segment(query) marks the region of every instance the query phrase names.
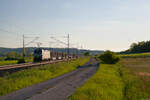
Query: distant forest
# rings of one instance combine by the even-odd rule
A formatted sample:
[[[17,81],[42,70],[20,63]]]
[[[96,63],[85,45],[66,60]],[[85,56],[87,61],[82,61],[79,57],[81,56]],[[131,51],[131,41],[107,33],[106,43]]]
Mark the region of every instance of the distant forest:
[[[0,57],[2,57],[6,56],[11,53],[12,53],[12,52],[16,54],[17,56],[22,55],[22,48],[6,48],[0,47]],[[70,53],[75,53],[84,54],[85,52],[89,52],[90,54],[95,55],[100,53],[104,51],[94,50],[84,50],[84,49],[76,51],[78,50],[74,48],[70,48]],[[65,48],[50,48],[40,47],[43,49],[49,50],[57,52],[67,52],[67,49]],[[34,47],[28,47],[24,50],[26,51],[26,56],[31,55],[36,48]]]
[[[132,43],[129,49],[125,51],[119,53],[139,53],[150,52],[150,40],[148,41],[144,41],[136,43]]]

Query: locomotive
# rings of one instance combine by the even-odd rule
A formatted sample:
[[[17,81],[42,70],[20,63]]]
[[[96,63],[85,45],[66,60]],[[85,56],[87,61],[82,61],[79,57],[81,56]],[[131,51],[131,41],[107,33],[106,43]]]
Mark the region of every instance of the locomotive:
[[[37,62],[49,60],[58,60],[67,59],[69,57],[71,59],[77,57],[75,54],[71,54],[68,56],[64,53],[57,52],[53,52],[49,50],[45,50],[40,48],[38,48],[34,50],[34,55],[33,53],[34,58],[34,62]]]

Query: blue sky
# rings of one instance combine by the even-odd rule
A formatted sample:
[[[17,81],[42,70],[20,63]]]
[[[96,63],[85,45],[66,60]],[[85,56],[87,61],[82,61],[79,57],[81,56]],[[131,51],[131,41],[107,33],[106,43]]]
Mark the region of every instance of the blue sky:
[[[71,43],[76,44],[82,45],[85,49],[111,50],[118,51],[128,49],[131,43],[150,39],[150,12],[149,14],[150,8],[150,0],[0,0],[0,46],[7,47],[22,47],[22,34],[25,34],[27,36],[31,36],[33,37],[38,36],[40,37],[39,41],[43,44],[40,46],[49,46],[49,41],[53,41],[50,38],[51,35],[58,37],[67,35],[69,33],[71,37]],[[63,41],[67,41],[63,38],[57,38]],[[33,39],[26,39],[26,43],[27,42]],[[28,46],[36,46],[35,44],[31,44]],[[58,44],[53,44],[54,46]],[[64,45],[59,45],[62,46]]]

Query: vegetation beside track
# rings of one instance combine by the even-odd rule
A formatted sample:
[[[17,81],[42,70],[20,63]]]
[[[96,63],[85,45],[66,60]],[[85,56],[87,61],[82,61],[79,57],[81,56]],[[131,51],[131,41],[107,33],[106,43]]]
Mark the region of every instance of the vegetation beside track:
[[[81,58],[68,62],[61,62],[54,64],[44,65],[37,68],[32,68],[27,70],[23,70],[6,76],[4,77],[0,77],[0,96],[5,95],[13,91],[15,91],[22,88],[29,86],[33,84],[39,83],[45,81],[49,79],[54,78],[61,75],[76,69],[78,66],[82,66],[83,65],[90,60],[89,59],[88,57],[86,58]]]
[[[139,79],[139,78],[131,74],[131,72],[125,67],[120,63],[116,64],[101,64],[96,74],[85,83],[82,87],[77,89],[77,91],[68,99],[71,100],[145,100],[150,99],[150,93],[144,90],[143,89],[143,84]]]
[[[0,66],[7,65],[17,64],[18,62],[18,60],[0,60]],[[33,62],[33,58],[28,59],[30,58],[25,58],[25,62],[28,63],[29,62]]]
[[[17,64],[18,61],[16,60],[6,60],[8,61],[3,60],[5,61],[0,61],[0,66],[6,65]]]

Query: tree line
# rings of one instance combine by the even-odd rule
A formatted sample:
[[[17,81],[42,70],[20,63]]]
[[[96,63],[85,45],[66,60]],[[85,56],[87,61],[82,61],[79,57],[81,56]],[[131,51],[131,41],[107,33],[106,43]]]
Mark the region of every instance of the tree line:
[[[150,52],[150,40],[148,41],[142,41],[137,43],[133,43],[131,44],[129,49],[125,51],[119,53],[139,53]]]
[[[0,60],[18,60],[23,58],[23,57],[21,53],[17,53],[17,52],[12,51],[8,53],[7,52],[6,56],[2,57],[0,57]],[[29,59],[32,59],[33,55],[34,54],[30,53],[28,55],[27,53],[25,57]]]

